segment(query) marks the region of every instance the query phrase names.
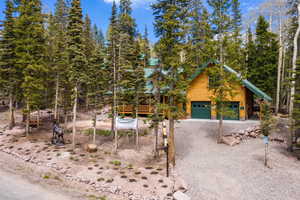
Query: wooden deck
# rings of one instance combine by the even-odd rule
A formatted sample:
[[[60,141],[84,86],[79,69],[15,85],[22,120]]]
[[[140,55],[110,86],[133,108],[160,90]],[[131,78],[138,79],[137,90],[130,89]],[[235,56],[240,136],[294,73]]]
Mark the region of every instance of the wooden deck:
[[[149,105],[139,105],[138,108],[138,114],[153,114],[154,112],[154,107]],[[120,105],[118,108],[118,113],[121,114],[129,114],[133,112],[133,106],[131,105]]]

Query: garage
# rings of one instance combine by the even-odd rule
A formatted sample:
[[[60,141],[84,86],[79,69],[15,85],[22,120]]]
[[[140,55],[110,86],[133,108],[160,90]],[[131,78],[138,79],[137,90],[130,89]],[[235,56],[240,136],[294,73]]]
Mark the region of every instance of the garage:
[[[205,101],[196,101],[192,102],[192,113],[191,117],[195,119],[211,119],[211,102]]]
[[[230,112],[229,111],[229,115],[226,115],[222,118],[225,120],[240,120],[240,116],[239,115],[240,111],[239,106],[240,108],[239,104],[241,103],[237,102],[226,102],[227,106],[227,108]],[[217,118],[218,120],[219,118],[219,113]]]

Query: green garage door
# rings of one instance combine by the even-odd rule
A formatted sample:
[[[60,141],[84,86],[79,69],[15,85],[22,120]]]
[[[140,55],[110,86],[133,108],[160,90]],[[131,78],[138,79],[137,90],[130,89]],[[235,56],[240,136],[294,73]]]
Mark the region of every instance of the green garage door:
[[[227,114],[228,115],[226,115],[222,118],[225,120],[238,120],[240,119],[239,112],[240,112],[239,107],[239,102],[227,102],[228,110],[229,110]],[[219,113],[217,118],[219,119]]]
[[[192,102],[192,118],[199,119],[211,119],[211,102]]]

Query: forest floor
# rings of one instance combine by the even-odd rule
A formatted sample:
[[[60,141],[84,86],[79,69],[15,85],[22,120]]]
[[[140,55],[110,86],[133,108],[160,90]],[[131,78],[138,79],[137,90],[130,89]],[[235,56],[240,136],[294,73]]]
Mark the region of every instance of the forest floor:
[[[294,200],[299,199],[300,193],[300,161],[294,156],[287,151],[287,147],[285,143],[273,142],[269,143],[269,158],[270,168],[264,167],[264,145],[262,137],[252,138],[242,141],[239,145],[232,147],[216,143],[216,138],[218,123],[217,121],[205,121],[198,120],[194,121],[183,121],[177,125],[176,130],[177,162],[176,170],[182,175],[188,185],[189,190],[187,193],[195,200],[252,200],[256,199],[261,200]],[[225,132],[236,130],[259,124],[259,122],[252,121],[240,122],[235,122],[225,121],[224,128]],[[288,133],[287,128],[283,126],[281,130],[277,130],[272,134],[284,134]]]
[[[76,149],[72,149],[71,141],[72,135],[69,133],[65,135],[66,145],[62,146],[56,146],[51,144],[52,131],[51,130],[51,123],[45,123],[38,129],[33,129],[28,138],[24,136],[24,125],[20,123],[21,119],[20,113],[17,114],[17,126],[11,130],[5,130],[7,113],[0,113],[0,152],[8,154],[23,163],[22,168],[26,168],[29,174],[35,177],[41,183],[51,183],[63,185],[65,186],[60,188],[71,188],[74,190],[87,199],[99,199],[103,196],[110,200],[140,199],[147,200],[155,200],[172,199],[172,195],[177,179],[176,175],[169,178],[166,177],[165,159],[162,153],[159,159],[153,159],[153,145],[154,137],[149,131],[143,131],[149,133],[140,137],[140,148],[136,151],[135,140],[133,136],[128,137],[124,136],[119,139],[119,149],[117,153],[113,152],[114,146],[112,136],[97,135],[96,139],[98,147],[98,151],[94,153],[88,153],[86,150],[86,145],[92,142],[92,136],[86,132],[91,128],[92,122],[86,114],[81,114],[77,124],[78,131],[76,137]],[[110,128],[110,121],[109,120],[98,123],[97,128],[106,130]],[[148,129],[148,124],[141,121],[141,128]],[[14,165],[15,161],[7,159],[8,165]],[[67,127],[71,127],[70,123]]]

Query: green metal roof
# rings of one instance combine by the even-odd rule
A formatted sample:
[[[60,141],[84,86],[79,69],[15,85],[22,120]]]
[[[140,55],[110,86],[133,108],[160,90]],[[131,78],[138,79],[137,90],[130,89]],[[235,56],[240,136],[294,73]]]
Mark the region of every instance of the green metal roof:
[[[264,92],[258,88],[256,86],[246,79],[242,79],[241,76],[241,74],[240,74],[233,69],[226,65],[223,65],[224,69],[229,72],[234,74],[239,78],[243,80],[241,80],[243,85],[259,97],[264,99],[268,101],[272,101],[272,98]],[[191,79],[192,80],[194,79],[204,71],[209,65],[214,64],[218,64],[220,63],[216,60],[212,60],[200,66],[192,76]]]

